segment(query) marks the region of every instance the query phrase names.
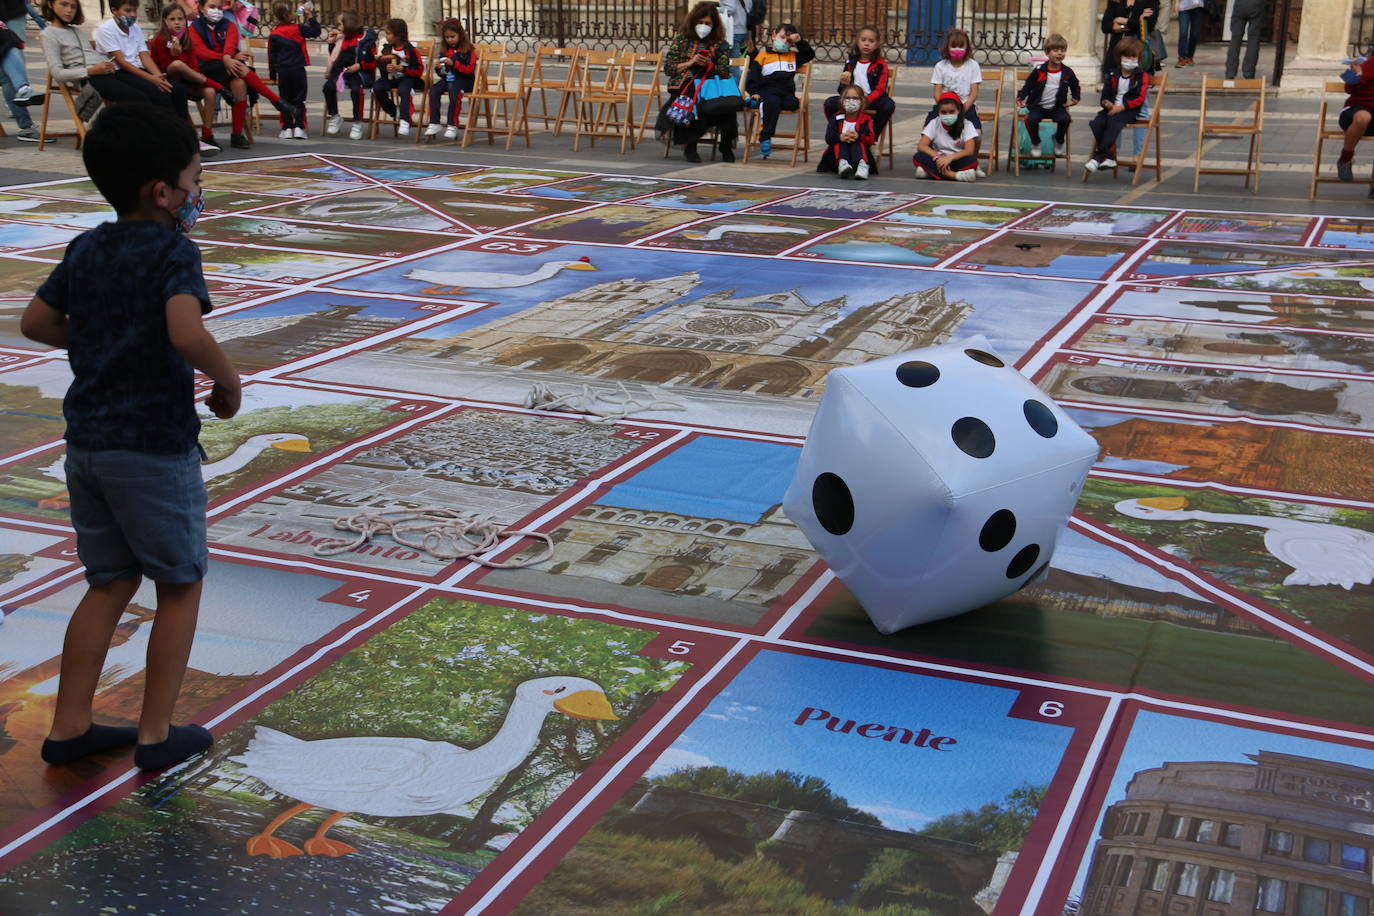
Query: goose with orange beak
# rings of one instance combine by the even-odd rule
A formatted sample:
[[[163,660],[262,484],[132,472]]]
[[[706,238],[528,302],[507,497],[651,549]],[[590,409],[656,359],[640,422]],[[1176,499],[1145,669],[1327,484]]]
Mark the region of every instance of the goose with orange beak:
[[[483,745],[469,750],[446,742],[394,737],[348,737],[306,741],[260,725],[244,754],[230,759],[243,765],[246,774],[255,777],[279,793],[300,800],[247,841],[247,854],[277,858],[302,854],[338,856],[357,851],[354,846],[326,837],[327,831],[350,812],[389,817],[463,813],[468,803],[487,792],[534,751],[545,718],[555,712],[580,720],[617,720],[601,686],[583,677],[557,676],[532,679],[519,684],[500,730]],[[284,823],[315,806],[332,812],[302,848],[273,835]]]

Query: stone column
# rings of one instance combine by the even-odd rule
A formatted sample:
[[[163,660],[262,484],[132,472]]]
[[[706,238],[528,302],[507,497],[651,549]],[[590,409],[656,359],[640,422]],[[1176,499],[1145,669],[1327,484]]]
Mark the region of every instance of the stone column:
[[[391,17],[405,19],[408,25],[411,41],[429,40],[436,38],[435,25],[442,17],[440,0],[391,0]]]
[[[1295,48],[1290,42],[1282,83],[1283,89],[1319,88],[1326,81],[1336,79],[1341,66],[1340,61],[1349,54],[1348,45],[1355,0],[1307,0],[1303,3],[1299,39]]]
[[[1062,35],[1067,39],[1068,49],[1066,64],[1073,69],[1085,88],[1090,85],[1095,86],[1100,83],[1100,55],[1103,39],[1100,29],[1101,13],[1098,0],[1049,0],[1046,27],[1046,33],[1054,32]]]

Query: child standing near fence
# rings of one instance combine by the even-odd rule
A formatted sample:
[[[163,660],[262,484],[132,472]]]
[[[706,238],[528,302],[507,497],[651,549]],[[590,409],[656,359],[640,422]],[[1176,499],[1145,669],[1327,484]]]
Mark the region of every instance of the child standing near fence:
[[[1093,173],[1100,168],[1113,168],[1117,164],[1114,158],[1116,142],[1125,126],[1136,120],[1147,94],[1150,77],[1139,69],[1139,56],[1144,47],[1139,39],[1127,36],[1116,43],[1117,66],[1107,73],[1101,93],[1101,109],[1090,125],[1094,138],[1094,152],[1085,165],[1086,170]]]
[[[326,134],[334,135],[339,133],[343,120],[339,113],[338,92],[341,87],[348,91],[352,104],[352,124],[349,135],[352,140],[362,139],[363,131],[363,108],[364,88],[371,86],[376,69],[376,32],[364,27],[360,16],[356,10],[343,10],[337,17],[336,26],[328,35],[330,57],[323,90],[326,108]]]
[[[398,106],[391,96],[392,88],[397,91],[399,99],[398,135],[409,136],[413,114],[413,93],[424,88],[424,64],[417,49],[408,39],[408,26],[404,19],[393,18],[386,21],[383,31],[384,46],[377,58],[378,76],[372,88],[376,101],[390,118],[398,118]]]
[[[759,50],[750,61],[745,85],[753,107],[758,107],[760,120],[759,147],[761,156],[766,159],[771,155],[771,142],[781,111],[798,111],[801,103],[796,94],[795,76],[798,69],[814,59],[815,53],[791,23],[785,23],[773,30],[768,46]]]
[[[434,85],[429,89],[429,124],[425,131],[426,138],[436,136],[442,131],[446,140],[456,139],[459,131],[458,123],[464,94],[472,90],[477,62],[476,52],[461,22],[455,18],[444,22],[441,30],[443,46],[436,52]],[[441,103],[446,95],[448,99],[447,128],[441,122]]]
[[[1081,87],[1074,71],[1063,63],[1067,52],[1067,40],[1059,34],[1051,34],[1044,43],[1048,60],[1033,69],[1017,95],[1017,105],[1026,109],[1025,122],[1031,145],[1031,156],[1039,158],[1042,154],[1039,128],[1041,121],[1047,118],[1055,122],[1054,150],[1056,155],[1065,155],[1068,131],[1072,120],[1068,109],[1081,101]]]
[[[307,78],[306,69],[310,63],[307,40],[320,38],[322,27],[315,17],[313,3],[308,0],[300,7],[304,22],[297,23],[296,13],[289,0],[274,0],[272,14],[276,24],[269,36],[267,53],[269,77],[276,82],[280,96],[296,109],[292,117],[282,116],[280,138],[307,139],[306,121]]]
[[[876,139],[875,119],[865,111],[866,95],[858,85],[851,83],[844,87],[839,98],[839,112],[827,119],[826,150],[818,166],[817,171],[835,171],[841,179],[853,178],[863,181],[876,171],[876,163],[871,149]]]

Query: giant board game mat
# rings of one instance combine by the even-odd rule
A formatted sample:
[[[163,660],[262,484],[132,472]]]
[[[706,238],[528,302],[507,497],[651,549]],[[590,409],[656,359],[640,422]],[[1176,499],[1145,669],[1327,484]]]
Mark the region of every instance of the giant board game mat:
[[[204,423],[212,563],[180,716],[209,725],[218,739],[208,756],[148,778],[124,754],[50,770],[37,761],[54,696],[61,632],[82,588],[60,470],[65,358],[19,336],[18,314],[72,236],[109,215],[85,180],[5,188],[0,205],[0,913],[879,913],[889,914],[1370,913],[1374,791],[1374,221],[1081,205],[747,185],[299,154],[214,166],[205,173],[210,211],[195,230],[216,306],[208,325],[247,378],[241,415]],[[1044,580],[968,615],[881,637],[779,508],[828,370],[980,333],[1097,437],[1103,452]],[[438,506],[473,511],[553,539],[547,560],[507,570],[442,559],[382,537],[342,553],[319,554],[345,515]],[[145,588],[121,619],[96,700],[102,721],[130,723],[138,704],[153,597]],[[522,406],[533,388],[632,397],[653,407],[612,422]],[[495,558],[534,558],[523,540],[502,545]]]

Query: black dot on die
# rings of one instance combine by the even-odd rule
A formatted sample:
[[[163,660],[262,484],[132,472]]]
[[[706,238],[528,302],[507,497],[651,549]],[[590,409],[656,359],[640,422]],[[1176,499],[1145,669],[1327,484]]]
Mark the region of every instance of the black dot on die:
[[[1058,432],[1058,421],[1049,407],[1034,399],[1027,399],[1023,405],[1023,412],[1028,423],[1037,434],[1044,438],[1053,438]]]
[[[1021,590],[1028,586],[1031,582],[1035,581],[1044,571],[1049,564],[1047,560],[1046,562],[1041,564],[1018,588],[1017,591]]]
[[[984,524],[979,535],[979,545],[984,551],[991,552],[1000,551],[1010,543],[1014,536],[1016,529],[1016,519],[1012,511],[1005,509],[1000,509],[993,513]]]
[[[908,361],[900,365],[896,371],[897,378],[904,385],[915,388],[927,387],[935,383],[940,377],[940,370],[934,364],[923,361]]]
[[[993,354],[977,349],[968,348],[964,350],[965,354],[977,362],[993,367],[1000,368],[1005,366],[1004,362]]]
[[[851,492],[843,479],[834,473],[826,472],[817,476],[813,484],[812,491],[813,510],[822,527],[832,535],[844,535],[851,529],[854,522],[855,508]]]
[[[1024,575],[1034,565],[1040,554],[1040,547],[1031,543],[1016,554],[1008,565],[1006,572],[1007,578],[1014,579]]]
[[[990,427],[983,421],[974,417],[964,417],[954,422],[951,431],[952,439],[960,450],[973,457],[982,459],[991,456],[995,449],[995,437]]]

